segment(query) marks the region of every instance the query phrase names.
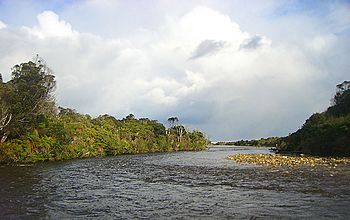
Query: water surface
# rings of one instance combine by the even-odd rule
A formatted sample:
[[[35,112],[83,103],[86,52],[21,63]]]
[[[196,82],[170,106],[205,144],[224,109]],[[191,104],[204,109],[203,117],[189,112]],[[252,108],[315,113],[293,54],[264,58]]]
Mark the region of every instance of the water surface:
[[[350,166],[341,166],[336,169],[320,168],[275,168],[250,165],[239,165],[225,158],[229,155],[240,153],[268,153],[267,148],[242,147],[211,147],[208,151],[194,152],[186,152],[133,155],[42,163],[29,166],[0,166],[0,219],[16,219],[20,218],[41,219],[50,219],[73,218],[77,219],[98,218],[128,219],[133,218],[159,219],[172,218],[184,219],[193,218],[209,219],[216,218],[266,218],[277,217],[297,219],[302,218],[335,218],[346,219],[350,214]]]

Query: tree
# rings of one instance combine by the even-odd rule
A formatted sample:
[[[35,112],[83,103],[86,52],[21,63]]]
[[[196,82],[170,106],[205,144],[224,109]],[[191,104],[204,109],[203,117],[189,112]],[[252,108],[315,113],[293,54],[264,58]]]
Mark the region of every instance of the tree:
[[[176,131],[178,138],[178,142],[182,142],[182,138],[186,130],[184,126],[182,125],[178,125],[173,128],[175,128],[177,132]]]
[[[11,115],[12,118],[3,131],[4,132],[12,137],[18,137],[31,130],[34,128],[36,119],[40,115],[49,115],[55,113],[56,110],[54,101],[52,96],[55,86],[55,81],[51,71],[42,59],[37,56],[33,61],[16,65],[12,69],[12,79],[6,83],[2,83],[1,90],[1,95],[0,93],[2,107],[6,106],[6,112]],[[7,119],[10,118],[8,115]]]
[[[5,128],[8,126],[12,119],[12,113],[9,112],[9,107],[7,103],[9,96],[14,93],[12,93],[12,89],[6,84],[2,82],[0,84],[0,143],[4,143],[8,136],[8,132],[5,131]]]
[[[337,91],[336,93],[340,95],[344,92],[350,89],[350,81],[344,81],[343,83],[339,84],[336,86],[337,90]]]
[[[171,128],[175,127],[176,123],[180,120],[176,117],[172,117],[168,118],[168,120],[170,129]]]
[[[337,116],[344,115],[350,113],[350,81],[344,81],[343,83],[339,84],[336,86],[337,90],[335,95],[333,99],[333,106],[332,106],[327,110],[328,114],[337,115]]]
[[[2,82],[0,74],[0,163],[7,162],[33,162],[49,160],[57,160],[108,155],[186,150],[196,150],[205,149],[206,139],[192,132],[187,132],[183,126],[178,124],[178,117],[168,118],[172,127],[167,130],[164,125],[155,120],[151,120],[147,118],[137,119],[132,113],[120,120],[108,115],[102,115],[94,119],[87,115],[83,115],[70,108],[56,107],[52,93],[55,87],[55,81],[51,71],[42,59],[36,56],[33,61],[16,65],[12,69],[12,79],[7,82]]]
[[[130,115],[126,116],[125,120],[135,120],[136,119],[134,115],[132,114],[128,114]]]
[[[328,108],[325,112],[313,114],[304,124],[301,129],[300,129],[279,141],[279,149],[283,151],[297,152],[301,152],[305,154],[328,156],[332,155],[345,156],[350,156],[350,81],[345,81],[337,86],[337,91],[333,100],[333,105]]]
[[[4,129],[10,122],[12,118],[12,114],[7,112],[7,109],[6,109],[2,106],[0,110],[0,139],[0,143],[4,143],[7,138],[8,134],[2,132]]]

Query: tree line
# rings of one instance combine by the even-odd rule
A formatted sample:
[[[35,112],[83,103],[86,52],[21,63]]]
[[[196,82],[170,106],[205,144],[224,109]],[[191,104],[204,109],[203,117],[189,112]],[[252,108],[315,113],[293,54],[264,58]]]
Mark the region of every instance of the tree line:
[[[258,140],[244,140],[229,142],[219,142],[215,144],[220,145],[254,146],[276,147],[279,153],[292,153],[322,156],[350,156],[350,81],[345,81],[336,86],[336,93],[331,101],[331,106],[324,112],[320,113],[316,113],[309,117],[300,129],[285,137],[278,137],[262,138]]]
[[[288,136],[281,139],[279,146],[280,151],[289,152],[301,152],[307,154],[325,156],[335,155],[342,156],[350,156],[350,81],[344,81],[344,82],[336,86],[337,90],[335,95],[332,100],[332,104],[325,112],[313,114],[310,118],[308,118],[301,128]]]
[[[249,140],[242,140],[244,139],[237,141],[230,141],[218,142],[214,144],[216,145],[226,145],[231,146],[229,145],[240,146],[247,146],[266,147],[277,147],[280,142],[280,138],[278,137],[267,137],[269,138],[264,138]]]
[[[111,155],[192,150],[205,150],[208,141],[203,133],[197,130],[190,131],[180,124],[178,117],[170,117],[168,121],[170,125],[168,129],[158,121],[145,118],[137,119],[132,113],[121,120],[109,115],[103,115],[93,118],[89,115],[77,113],[74,109],[60,107],[56,105],[53,94],[56,84],[55,78],[52,71],[41,57],[37,56],[31,61],[15,65],[12,69],[11,79],[4,83],[0,73],[0,162],[4,163],[19,162],[29,162],[103,156]]]

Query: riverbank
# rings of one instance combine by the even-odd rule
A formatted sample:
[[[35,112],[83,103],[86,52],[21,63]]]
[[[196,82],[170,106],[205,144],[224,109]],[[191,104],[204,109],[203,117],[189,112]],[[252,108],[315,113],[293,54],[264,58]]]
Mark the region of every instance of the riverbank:
[[[232,155],[227,158],[241,164],[251,164],[267,166],[272,166],[276,167],[281,166],[295,167],[300,166],[309,166],[313,167],[318,166],[323,166],[331,168],[335,168],[340,165],[350,164],[350,158],[348,157],[336,158],[338,157],[321,157],[307,156],[299,155],[301,156],[291,155],[267,154],[235,154],[237,155]]]

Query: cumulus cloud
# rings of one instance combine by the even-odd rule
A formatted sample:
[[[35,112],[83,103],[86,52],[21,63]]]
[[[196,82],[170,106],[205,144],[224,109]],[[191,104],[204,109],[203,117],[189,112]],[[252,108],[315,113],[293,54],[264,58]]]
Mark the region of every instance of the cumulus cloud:
[[[66,38],[70,38],[77,34],[76,32],[72,30],[72,28],[70,24],[64,21],[59,19],[59,16],[55,13],[51,11],[44,11],[37,16],[38,24],[39,25],[32,28],[24,27],[24,29],[30,33],[37,36],[39,38],[51,37]]]
[[[133,113],[139,117],[150,117],[165,121],[168,116],[177,115],[187,127],[203,129],[212,140],[250,138],[274,135],[285,135],[294,130],[313,112],[323,110],[328,103],[333,87],[333,82],[328,82],[331,78],[338,82],[345,76],[347,48],[343,47],[350,41],[333,34],[315,34],[296,45],[287,40],[274,42],[269,36],[245,31],[228,15],[207,7],[194,7],[180,16],[170,17],[164,20],[161,26],[151,30],[141,29],[142,37],[105,37],[98,34],[79,31],[68,21],[63,19],[53,11],[44,11],[37,16],[37,23],[32,26],[8,28],[0,23],[0,72],[4,73],[4,78],[9,80],[9,70],[11,65],[26,61],[38,52],[55,71],[58,85],[57,92],[57,100],[60,105],[76,108],[78,111],[95,115],[107,113],[120,117]],[[336,61],[344,70],[340,69],[334,64],[328,64],[320,61],[329,57],[342,54],[344,59]],[[90,1],[83,4],[97,4],[99,1]],[[116,0],[112,7],[120,7]],[[108,27],[113,29],[113,23],[109,23]],[[339,69],[339,73],[332,72]]]
[[[37,17],[39,23],[39,27],[33,29],[36,30],[39,34],[40,32],[43,36],[68,37],[73,36],[73,32],[70,24],[64,21],[60,20],[58,15],[51,11],[45,11],[40,14]]]

